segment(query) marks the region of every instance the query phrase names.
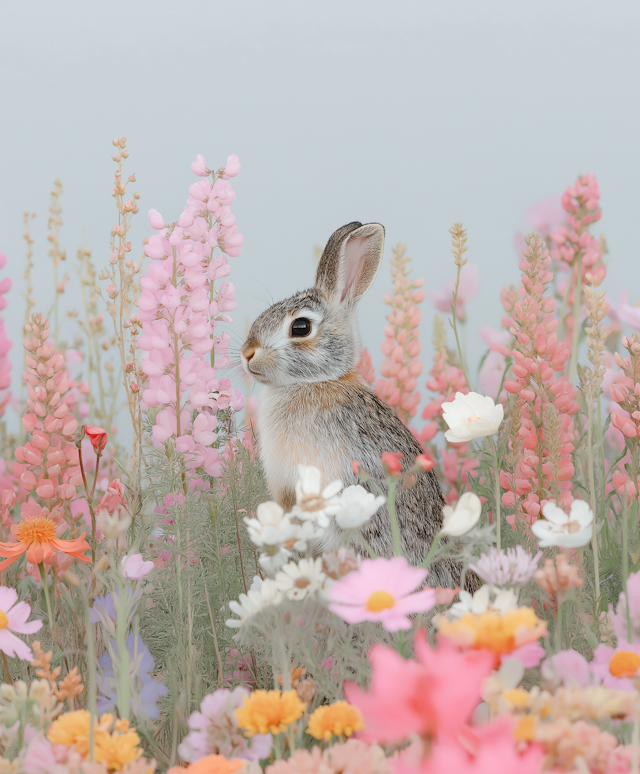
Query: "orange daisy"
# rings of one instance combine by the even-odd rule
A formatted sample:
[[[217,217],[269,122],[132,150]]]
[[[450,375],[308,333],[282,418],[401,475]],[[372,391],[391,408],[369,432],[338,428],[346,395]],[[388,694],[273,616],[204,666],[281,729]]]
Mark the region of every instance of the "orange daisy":
[[[0,542],[0,556],[7,558],[0,565],[0,571],[4,570],[26,552],[27,561],[33,564],[38,565],[47,559],[55,557],[55,551],[61,551],[79,560],[88,562],[92,560],[82,553],[91,547],[84,539],[86,531],[78,539],[70,540],[65,540],[56,538],[56,524],[49,518],[40,516],[24,519],[19,524],[11,526],[11,531],[18,541],[14,543]]]

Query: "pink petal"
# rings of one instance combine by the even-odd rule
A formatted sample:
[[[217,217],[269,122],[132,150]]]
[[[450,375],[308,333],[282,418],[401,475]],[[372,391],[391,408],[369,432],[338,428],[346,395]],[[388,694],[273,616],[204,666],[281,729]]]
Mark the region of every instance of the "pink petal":
[[[0,650],[10,657],[16,656],[24,660],[33,660],[33,655],[31,649],[21,640],[6,629],[0,630]]]
[[[9,627],[13,629],[16,625],[20,625],[26,622],[31,612],[31,609],[29,604],[23,601],[16,604],[10,611],[7,611],[7,615],[9,622]]]
[[[410,594],[398,600],[392,611],[402,614],[408,614],[428,611],[436,605],[436,595],[435,590],[429,588],[422,591]]]
[[[7,613],[16,602],[18,597],[16,590],[10,587],[0,586],[0,609],[6,613]]]
[[[411,620],[405,616],[398,613],[397,608],[393,608],[383,612],[380,620],[385,629],[391,632],[395,632],[401,630],[407,630],[411,628],[412,624]]]

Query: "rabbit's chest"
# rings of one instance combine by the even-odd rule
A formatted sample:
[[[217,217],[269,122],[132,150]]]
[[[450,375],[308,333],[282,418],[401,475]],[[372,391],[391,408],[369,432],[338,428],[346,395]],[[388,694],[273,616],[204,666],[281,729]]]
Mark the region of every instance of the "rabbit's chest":
[[[298,476],[298,464],[315,466],[322,472],[324,484],[344,476],[345,466],[351,466],[346,445],[337,438],[330,423],[321,408],[311,402],[301,401],[298,394],[292,395],[283,390],[267,390],[263,392],[258,419],[258,430],[260,442],[260,455],[271,495],[280,501],[290,499]]]

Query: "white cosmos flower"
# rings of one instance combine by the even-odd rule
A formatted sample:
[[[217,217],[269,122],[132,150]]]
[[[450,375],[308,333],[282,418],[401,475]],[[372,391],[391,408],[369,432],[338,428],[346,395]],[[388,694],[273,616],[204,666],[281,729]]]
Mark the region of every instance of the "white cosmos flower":
[[[278,590],[291,600],[301,600],[317,591],[327,578],[322,570],[322,559],[316,559],[303,559],[298,562],[290,562],[277,573],[275,580]]]
[[[443,523],[440,532],[451,537],[460,537],[468,533],[477,523],[481,515],[482,505],[478,496],[474,493],[470,492],[465,492],[454,506],[444,506],[443,511]]]
[[[315,521],[304,521],[300,524],[296,524],[292,525],[292,538],[295,542],[291,545],[295,550],[302,553],[307,551],[308,545],[317,541],[325,534],[325,529],[318,526]],[[289,543],[286,543],[287,547],[289,547]]]
[[[335,480],[322,489],[322,475],[319,469],[312,466],[298,465],[299,478],[295,485],[296,497],[297,502],[292,511],[291,516],[295,516],[302,521],[315,520],[322,527],[326,529],[329,525],[329,518],[337,512],[339,505],[338,494],[344,486],[340,480]]]
[[[256,576],[247,594],[241,594],[238,601],[233,600],[229,602],[229,607],[233,613],[239,616],[239,619],[230,619],[226,621],[226,625],[231,628],[238,628],[247,622],[248,619],[266,607],[279,604],[282,599],[282,595],[277,586],[274,580],[270,579],[263,580]]]
[[[568,515],[554,503],[549,502],[543,507],[542,511],[545,518],[537,521],[532,525],[532,530],[538,539],[538,545],[542,548],[552,546],[558,546],[566,548],[573,548],[585,546],[592,540],[593,520],[593,514],[588,504],[584,501],[574,500]]]
[[[265,546],[276,546],[284,544],[293,536],[293,528],[289,518],[278,504],[274,502],[265,502],[258,506],[255,518],[244,518],[250,538],[254,544],[260,547]]]
[[[336,523],[343,529],[358,528],[372,517],[385,503],[385,498],[381,496],[375,496],[359,484],[345,488],[339,499],[339,509],[336,515]]]
[[[477,438],[494,435],[503,421],[504,411],[502,404],[496,405],[492,398],[472,392],[465,395],[457,391],[454,401],[442,403],[443,417],[450,429],[444,433],[446,440],[452,443],[463,443]]]
[[[473,595],[463,590],[459,594],[460,601],[451,606],[447,613],[455,617],[460,617],[466,613],[479,614],[492,610],[502,614],[510,610],[516,609],[518,605],[518,599],[516,593],[510,589],[501,589],[491,584],[485,584]]]

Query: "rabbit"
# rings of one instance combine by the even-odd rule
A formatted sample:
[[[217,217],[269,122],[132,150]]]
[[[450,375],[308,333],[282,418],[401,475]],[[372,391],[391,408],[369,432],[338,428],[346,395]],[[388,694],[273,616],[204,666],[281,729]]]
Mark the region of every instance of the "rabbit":
[[[379,399],[357,372],[361,349],[356,316],[357,304],[371,286],[381,266],[385,233],[382,224],[353,222],[336,230],[330,237],[318,264],[315,286],[270,307],[255,320],[241,349],[242,366],[252,379],[263,385],[257,429],[262,463],[271,497],[288,512],[296,502],[295,489],[299,464],[315,466],[323,475],[323,486],[338,478],[347,486],[360,482],[351,465],[356,459],[364,472],[377,479],[385,478],[380,456],[387,451],[401,453],[404,470],[413,465],[416,456],[424,452],[419,443],[386,403]],[[442,523],[443,495],[435,472],[420,471],[413,487],[398,487],[396,505],[403,554],[412,565],[421,565]],[[389,511],[385,504],[360,530],[377,555],[389,558],[394,554]],[[431,566],[427,582],[429,586],[457,587],[460,577],[460,567],[448,559]],[[334,550],[340,544],[340,529],[333,521],[321,543],[320,550]]]

